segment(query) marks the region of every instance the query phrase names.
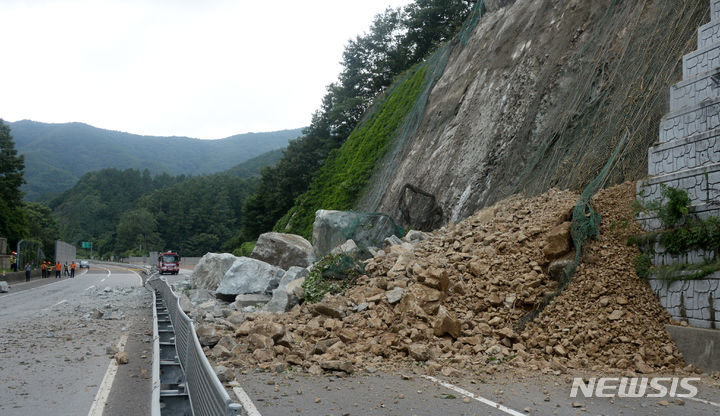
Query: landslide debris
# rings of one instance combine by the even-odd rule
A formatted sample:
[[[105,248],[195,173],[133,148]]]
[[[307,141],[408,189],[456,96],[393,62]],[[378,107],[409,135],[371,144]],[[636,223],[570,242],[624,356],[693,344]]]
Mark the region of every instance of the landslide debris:
[[[630,182],[597,193],[593,203],[603,217],[600,238],[587,244],[584,259],[568,288],[519,333],[516,329],[521,318],[540,305],[544,296],[554,293],[559,284],[548,272],[572,256],[568,222],[579,195],[554,189],[534,198],[511,197],[464,220],[429,234],[424,240],[390,246],[365,264],[366,274],[358,278],[357,284],[342,295],[326,295],[320,303],[299,305],[284,314],[248,313],[242,319],[220,320],[211,325],[216,337],[206,344],[206,352],[217,364],[243,372],[258,367],[280,372],[295,365],[314,375],[329,372],[351,373],[364,368],[396,370],[398,366],[412,367],[416,371],[455,377],[465,371],[494,373],[497,369],[514,367],[543,372],[563,372],[569,369],[588,369],[648,372],[672,369],[683,363],[663,325],[671,319],[655,299],[647,283],[636,276],[633,261],[637,250],[624,244],[628,235],[640,232],[630,209],[635,187]]]

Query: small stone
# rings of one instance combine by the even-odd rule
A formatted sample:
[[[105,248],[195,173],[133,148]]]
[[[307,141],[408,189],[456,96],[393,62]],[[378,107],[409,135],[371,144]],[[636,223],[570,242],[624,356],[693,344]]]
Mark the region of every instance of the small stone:
[[[666,400],[663,400],[658,402],[658,404],[661,406],[669,406],[670,402]]]
[[[127,353],[123,351],[121,352],[117,352],[114,357],[117,363],[121,365],[126,364],[129,362],[129,358]]]
[[[582,403],[578,402],[572,402],[572,407],[575,408],[581,408],[586,406]]]

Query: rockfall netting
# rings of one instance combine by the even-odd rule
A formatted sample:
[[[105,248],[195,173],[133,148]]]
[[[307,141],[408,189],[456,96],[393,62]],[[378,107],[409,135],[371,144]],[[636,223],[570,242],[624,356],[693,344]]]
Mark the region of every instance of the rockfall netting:
[[[486,8],[483,0],[479,0],[473,8],[455,38],[446,43],[437,50],[421,64],[426,71],[424,83],[415,102],[393,140],[392,146],[377,164],[378,168],[371,181],[373,187],[367,187],[362,195],[363,207],[372,206],[377,206],[386,191],[386,186],[392,173],[392,167],[396,165],[393,161],[400,157],[406,149],[406,145],[416,133],[423,118],[430,93],[444,72],[449,59],[454,49],[459,45],[466,45],[475,27],[486,12]],[[421,212],[422,218],[403,219],[404,225],[411,224],[427,224],[427,227],[415,227],[430,230],[439,225],[439,221],[434,219],[438,213],[437,206],[427,203],[427,196],[420,192],[416,192],[406,197],[402,203],[406,208],[402,216],[410,216],[412,211]],[[379,100],[368,113],[369,115],[385,103]],[[413,184],[407,184],[405,188],[413,187]]]

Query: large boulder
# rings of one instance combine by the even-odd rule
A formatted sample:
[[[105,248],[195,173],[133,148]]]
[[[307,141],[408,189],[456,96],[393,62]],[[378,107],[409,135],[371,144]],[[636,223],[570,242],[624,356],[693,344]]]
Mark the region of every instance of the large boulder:
[[[285,270],[256,259],[245,257],[239,257],[225,274],[218,285],[216,292],[221,295],[256,294],[271,294],[273,289],[277,288],[281,279],[285,274]]]
[[[191,278],[196,288],[212,290],[213,291],[217,289],[219,282],[237,259],[237,257],[229,253],[206,253],[200,260],[194,269]]]
[[[543,252],[548,262],[550,262],[565,255],[571,251],[571,222],[564,222],[556,226],[547,232],[545,236],[545,243],[543,248]]]
[[[303,267],[307,267],[315,261],[315,257],[312,245],[304,238],[298,235],[273,232],[268,232],[260,235],[250,257],[257,259],[286,270],[293,266]]]
[[[363,252],[369,247],[382,247],[384,239],[392,235],[400,236],[402,231],[390,216],[378,213],[368,213],[328,210],[317,210],[313,227],[313,245],[316,257],[320,258],[328,254],[336,247],[351,239]]]

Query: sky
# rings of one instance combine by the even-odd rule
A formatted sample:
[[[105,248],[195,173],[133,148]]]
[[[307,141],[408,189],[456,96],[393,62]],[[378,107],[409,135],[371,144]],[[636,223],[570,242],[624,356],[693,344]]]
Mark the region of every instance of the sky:
[[[0,118],[10,122],[26,119],[50,123],[81,122],[102,128],[146,135],[186,136],[204,139],[217,139],[241,133],[271,131],[309,126],[313,112],[319,108],[327,85],[336,80],[341,68],[342,52],[347,41],[369,30],[373,17],[387,8],[409,4],[408,0],[0,0],[0,32],[2,60],[0,64]]]

